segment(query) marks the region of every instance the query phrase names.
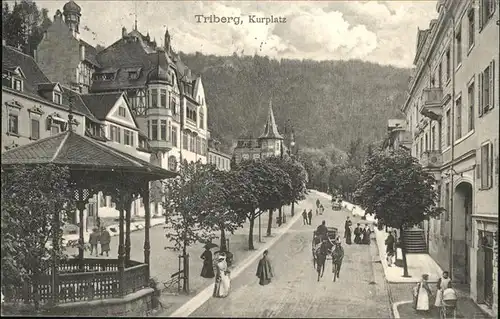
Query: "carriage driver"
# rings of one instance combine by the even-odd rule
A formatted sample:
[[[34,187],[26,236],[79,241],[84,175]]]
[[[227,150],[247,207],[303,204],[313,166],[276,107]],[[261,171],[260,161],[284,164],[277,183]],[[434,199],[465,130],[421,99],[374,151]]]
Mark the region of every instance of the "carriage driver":
[[[321,242],[326,239],[327,239],[327,234],[328,230],[326,226],[326,222],[323,220],[321,225],[318,226],[316,232],[317,236],[319,237],[320,241]]]

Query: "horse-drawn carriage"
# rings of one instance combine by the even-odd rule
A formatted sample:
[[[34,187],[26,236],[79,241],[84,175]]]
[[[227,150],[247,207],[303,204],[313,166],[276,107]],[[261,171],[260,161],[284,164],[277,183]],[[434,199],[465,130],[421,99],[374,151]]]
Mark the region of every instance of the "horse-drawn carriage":
[[[332,260],[333,281],[335,281],[339,274],[340,266],[342,262],[344,252],[340,244],[336,244],[336,240],[338,232],[338,229],[333,227],[327,227],[327,236],[328,240],[322,240],[321,236],[318,236],[314,230],[313,235],[312,247],[313,263],[314,267],[317,271],[318,275],[318,281],[323,275],[325,267],[326,260]]]

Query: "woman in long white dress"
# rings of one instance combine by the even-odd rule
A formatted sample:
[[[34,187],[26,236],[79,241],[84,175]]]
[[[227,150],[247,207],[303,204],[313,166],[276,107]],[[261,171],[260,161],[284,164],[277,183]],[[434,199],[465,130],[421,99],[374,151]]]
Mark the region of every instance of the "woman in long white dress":
[[[448,288],[449,283],[451,282],[451,278],[449,278],[449,275],[448,271],[444,271],[442,276],[438,281],[437,285],[438,291],[437,289],[435,304],[433,304],[437,307],[441,307],[443,292],[444,290]]]
[[[430,297],[432,294],[427,282],[428,278],[428,274],[423,274],[422,279],[415,288],[415,301],[414,308],[418,311],[429,311],[429,304]]]
[[[224,298],[229,295],[230,285],[230,273],[227,264],[225,255],[220,255],[217,262],[216,267],[216,271],[215,284],[214,289],[213,296],[217,298]]]

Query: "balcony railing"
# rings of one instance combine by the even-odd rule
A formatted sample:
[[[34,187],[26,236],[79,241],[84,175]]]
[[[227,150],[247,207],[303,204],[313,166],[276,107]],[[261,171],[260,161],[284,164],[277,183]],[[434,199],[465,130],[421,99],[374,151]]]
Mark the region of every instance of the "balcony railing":
[[[427,117],[432,120],[439,120],[442,115],[442,110],[443,92],[442,88],[425,88],[422,93],[423,106],[420,111],[421,114]]]
[[[151,140],[150,139],[149,144],[151,150],[162,151],[170,151],[172,148],[173,147],[171,141],[163,140]]]
[[[420,159],[420,163],[422,167],[428,169],[437,168],[441,167],[442,163],[442,154],[440,150],[434,150],[430,151],[426,151],[422,153]]]

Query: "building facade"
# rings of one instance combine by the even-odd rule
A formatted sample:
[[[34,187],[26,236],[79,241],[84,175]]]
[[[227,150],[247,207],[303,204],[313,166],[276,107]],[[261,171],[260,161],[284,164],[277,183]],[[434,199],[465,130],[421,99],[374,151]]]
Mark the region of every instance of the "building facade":
[[[208,164],[212,164],[216,166],[220,170],[229,171],[231,168],[231,155],[221,151],[220,146],[220,142],[214,139],[209,139],[208,148]]]
[[[58,81],[82,95],[82,99],[98,102],[100,97],[105,105],[97,107],[95,111],[105,130],[111,146],[122,150],[135,145],[134,155],[140,157],[147,156],[151,163],[173,171],[178,170],[180,161],[207,163],[209,137],[207,127],[208,109],[201,77],[194,74],[181,60],[180,55],[172,49],[170,33],[166,30],[163,44],[159,45],[147,35],[140,33],[136,24],[130,33],[124,27],[118,40],[100,52],[80,38],[79,32],[82,15],[82,9],[73,0],[64,5],[62,13],[59,9],[54,16],[54,23],[47,30],[35,53],[36,59],[41,69],[51,81]],[[118,214],[115,210],[111,199],[103,198],[101,193],[96,199],[96,206],[100,207],[99,216]],[[162,214],[161,182],[157,182],[151,188],[156,189],[151,196],[153,203],[152,214]],[[142,202],[131,211],[140,215],[143,210]],[[119,93],[121,97],[112,105],[108,100]],[[121,107],[126,103],[130,108]],[[145,156],[142,151],[148,152]]]
[[[235,163],[238,163],[244,160],[259,159],[274,156],[289,155],[289,149],[295,145],[293,133],[287,135],[287,139],[279,133],[275,120],[271,100],[269,106],[268,113],[263,133],[257,138],[255,138],[251,135],[244,135],[239,138],[233,152]]]
[[[401,110],[406,114],[406,129],[413,139],[411,153],[419,159],[424,168],[434,173],[440,192],[440,205],[446,209],[445,213],[426,224],[429,244],[429,252],[442,268],[450,270],[455,281],[469,284],[471,296],[478,304],[485,304],[496,316],[498,309],[497,299],[498,219],[498,180],[499,74],[499,4],[493,0],[461,1],[440,0],[437,5],[438,18],[431,21],[428,29],[418,31],[417,49],[414,62],[415,67],[409,83],[409,95]]]

